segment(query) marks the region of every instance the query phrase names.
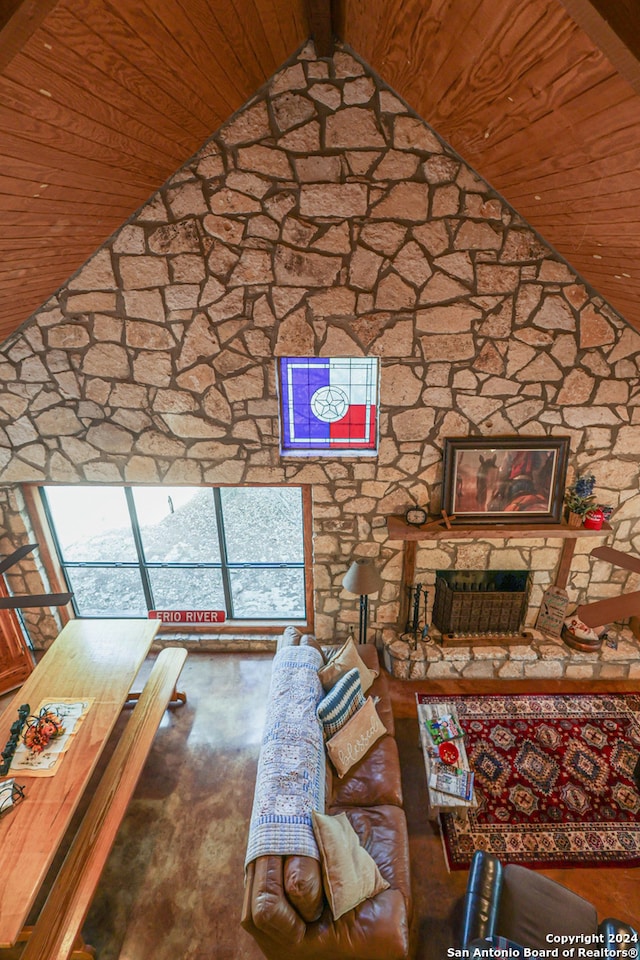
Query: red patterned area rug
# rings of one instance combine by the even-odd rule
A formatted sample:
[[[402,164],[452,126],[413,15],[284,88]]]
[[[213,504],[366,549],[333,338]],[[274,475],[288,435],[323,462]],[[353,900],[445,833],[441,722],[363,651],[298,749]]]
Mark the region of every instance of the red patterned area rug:
[[[640,794],[632,776],[640,753],[640,695],[601,694],[583,695],[446,696],[456,704],[475,781],[477,806],[469,810],[468,822],[451,814],[440,814],[445,851],[450,869],[467,869],[475,849],[485,849],[507,862],[543,867],[640,865]],[[420,702],[436,702],[445,698],[419,694]]]

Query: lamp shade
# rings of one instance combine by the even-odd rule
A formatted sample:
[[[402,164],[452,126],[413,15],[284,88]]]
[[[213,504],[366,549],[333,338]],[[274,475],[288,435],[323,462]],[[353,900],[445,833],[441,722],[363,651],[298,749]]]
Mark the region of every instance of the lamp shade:
[[[370,559],[362,558],[353,561],[342,581],[344,588],[351,593],[358,595],[368,595],[376,593],[383,587],[383,581]]]

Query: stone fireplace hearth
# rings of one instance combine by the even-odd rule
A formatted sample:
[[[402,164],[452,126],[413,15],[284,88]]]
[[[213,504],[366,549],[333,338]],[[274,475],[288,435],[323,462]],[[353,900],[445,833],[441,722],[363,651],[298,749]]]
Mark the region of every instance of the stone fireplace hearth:
[[[611,629],[600,650],[582,652],[571,649],[560,639],[551,638],[532,628],[527,628],[525,637],[518,642],[507,644],[496,644],[473,642],[448,647],[442,644],[438,633],[433,630],[428,643],[418,639],[415,649],[390,630],[383,640],[383,663],[392,675],[400,679],[453,679],[490,678],[513,679],[550,679],[599,680],[640,678],[640,643],[627,628]]]

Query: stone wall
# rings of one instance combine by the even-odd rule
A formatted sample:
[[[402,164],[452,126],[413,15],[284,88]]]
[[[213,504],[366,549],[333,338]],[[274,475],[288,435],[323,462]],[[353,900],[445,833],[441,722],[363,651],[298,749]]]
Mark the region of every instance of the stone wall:
[[[325,639],[357,621],[356,599],[342,593],[339,582],[353,554],[375,557],[386,586],[372,609],[378,633],[397,622],[403,545],[388,540],[384,518],[414,502],[439,511],[443,437],[476,434],[568,435],[571,439],[570,471],[594,471],[600,500],[614,504],[615,545],[640,552],[639,335],[577,277],[481,179],[359,61],[343,50],[329,62],[317,60],[307,47],[245,106],[4,345],[0,367],[0,480],[6,491],[3,543],[19,541],[21,508],[11,489],[20,482],[159,483],[303,483],[313,485],[316,632]],[[363,356],[381,357],[381,433],[378,459],[281,459],[274,358],[283,355]],[[531,568],[536,572],[531,617],[559,557],[559,541],[483,541],[420,547],[417,574],[427,583],[439,566]],[[633,578],[587,559],[591,541],[580,541],[570,583],[571,598],[615,596]],[[33,628],[36,643],[48,639]]]

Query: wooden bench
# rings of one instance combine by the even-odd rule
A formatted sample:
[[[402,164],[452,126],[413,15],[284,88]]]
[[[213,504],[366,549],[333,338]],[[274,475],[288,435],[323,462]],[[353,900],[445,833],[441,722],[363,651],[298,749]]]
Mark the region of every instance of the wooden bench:
[[[103,869],[147,758],[156,732],[166,708],[174,693],[176,684],[188,652],[179,648],[166,648],[160,652],[123,733],[108,764],[35,925],[25,929],[26,946],[21,960],[91,960],[96,952],[82,941],[81,932]]]

